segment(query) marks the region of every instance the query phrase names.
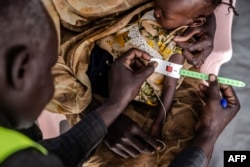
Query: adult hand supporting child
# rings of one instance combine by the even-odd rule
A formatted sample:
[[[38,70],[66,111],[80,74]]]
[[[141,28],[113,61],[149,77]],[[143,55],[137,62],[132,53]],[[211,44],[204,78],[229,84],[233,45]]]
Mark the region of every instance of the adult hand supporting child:
[[[205,104],[199,120],[198,121],[195,127],[196,133],[193,139],[192,145],[186,148],[179,154],[177,156],[171,164],[170,167],[180,167],[207,166],[211,157],[214,146],[218,138],[223,131],[230,122],[236,115],[240,109],[240,103],[235,92],[231,86],[223,85],[219,85],[217,79],[215,75],[209,75],[209,86],[205,86],[204,84],[200,84],[199,87],[200,91],[198,92],[200,97],[204,100]],[[228,106],[224,108],[220,105],[221,96],[227,100]]]
[[[130,118],[127,116],[123,114],[121,114],[109,128],[109,132],[104,139],[104,143],[114,152],[124,158],[133,157],[137,157],[139,154],[144,153],[149,154],[154,152],[155,150],[155,144],[156,140],[153,138],[146,132],[135,122]]]
[[[205,60],[213,50],[213,45],[216,27],[216,19],[214,14],[213,14],[209,16],[208,16],[204,25],[196,27],[192,27],[187,30],[182,36],[174,38],[174,40],[182,49],[183,47],[183,54],[189,63],[193,65],[194,67],[198,68],[203,64]],[[193,42],[185,42],[187,41],[193,37],[197,37],[198,40]]]

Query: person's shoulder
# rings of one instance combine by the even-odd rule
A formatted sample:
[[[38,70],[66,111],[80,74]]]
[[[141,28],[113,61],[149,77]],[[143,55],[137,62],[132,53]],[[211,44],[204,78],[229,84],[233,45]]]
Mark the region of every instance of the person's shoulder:
[[[63,165],[61,161],[55,156],[51,154],[47,155],[44,155],[32,148],[27,148],[29,149],[22,150],[15,153],[6,159],[1,165],[1,167],[18,167],[22,166],[29,167],[35,167],[33,166],[40,167],[63,167]]]

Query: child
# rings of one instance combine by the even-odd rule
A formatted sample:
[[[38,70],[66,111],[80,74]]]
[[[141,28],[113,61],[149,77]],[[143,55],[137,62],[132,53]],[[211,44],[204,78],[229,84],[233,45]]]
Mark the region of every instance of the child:
[[[210,15],[221,2],[217,0],[205,1],[196,0],[188,1],[176,0],[178,1],[155,0],[155,9],[148,12],[141,18],[137,21],[113,35],[110,35],[97,41],[97,45],[110,53],[115,58],[131,48],[138,48],[148,53],[153,57],[168,60],[171,56],[177,64],[184,64],[183,69],[188,69],[192,66],[186,62],[184,63],[184,59],[181,53],[181,48],[177,47],[175,42],[172,39],[176,36],[180,35],[189,27],[197,27],[203,25],[206,21],[206,16]],[[163,80],[163,75],[155,73],[149,77],[142,87],[140,92],[135,99],[136,100],[147,104],[151,106],[160,106],[161,110],[156,122],[155,128],[165,120],[166,113],[170,108],[171,102],[173,100],[159,99],[161,95]],[[174,96],[174,91],[171,91],[170,85],[174,89],[180,85],[183,78],[176,83],[177,79],[166,77],[167,81],[165,87],[168,87],[168,96],[169,99]],[[159,104],[163,101],[164,107]],[[189,13],[190,9],[194,12]],[[160,136],[153,133],[153,135]]]
[[[153,57],[160,58],[179,64],[183,64],[183,68],[188,69],[191,67],[184,59],[184,58],[181,54],[181,48],[177,47],[175,43],[172,39],[176,36],[180,35],[189,27],[195,27],[202,26],[206,21],[206,16],[211,15],[215,8],[223,2],[213,0],[209,1],[197,0],[185,1],[187,0],[155,0],[155,9],[144,14],[142,18],[126,27],[115,34],[108,36],[97,41],[97,45],[111,54],[114,59],[127,50],[133,47],[138,48],[147,52]],[[162,131],[162,126],[165,122],[166,113],[171,109],[172,101],[176,89],[182,83],[182,79],[179,80],[171,77],[164,77],[157,73],[155,73],[149,77],[142,87],[140,92],[134,100],[142,102],[150,106],[156,106],[159,110],[153,123],[142,124],[154,136],[160,138]],[[91,165],[95,165],[95,161],[97,163],[98,156],[94,156],[85,166]],[[137,122],[140,122],[138,116],[131,112],[126,113]],[[100,161],[109,166],[109,162],[102,157]],[[125,167],[134,163],[127,163],[123,161]],[[95,89],[95,83],[92,82],[93,91]],[[230,7],[232,7],[232,2],[229,3]],[[149,108],[140,110],[151,110]],[[98,154],[102,152],[99,149]],[[201,106],[201,104],[197,104],[197,106]],[[93,92],[97,94],[99,92]],[[119,166],[121,165],[118,161]],[[166,96],[161,96],[161,94]]]

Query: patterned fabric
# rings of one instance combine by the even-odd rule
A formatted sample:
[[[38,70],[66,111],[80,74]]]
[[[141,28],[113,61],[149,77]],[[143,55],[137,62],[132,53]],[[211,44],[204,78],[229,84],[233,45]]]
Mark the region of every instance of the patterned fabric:
[[[74,2],[79,4],[76,10],[72,5],[69,0],[43,0],[46,7],[56,26],[60,43],[59,53],[57,62],[52,72],[54,76],[55,92],[53,99],[46,108],[48,111],[65,114],[70,122],[74,124],[80,120],[80,114],[90,103],[92,99],[92,95],[91,84],[86,73],[87,72],[90,59],[90,54],[96,41],[106,36],[117,32],[126,26],[134,17],[139,16],[140,13],[153,8],[153,3],[146,0],[132,0],[114,1],[116,0],[101,1],[102,7],[112,4],[112,8],[109,7],[100,9],[96,8],[90,8],[87,6],[81,5],[86,1],[78,0]],[[99,4],[100,0],[94,0],[89,4]],[[133,6],[140,4],[140,7],[134,9]],[[103,11],[102,15],[98,14]]]
[[[153,3],[147,0],[120,0],[122,1],[111,0],[43,0],[57,28],[60,44],[58,60],[52,72],[55,79],[55,93],[53,98],[46,108],[48,111],[65,114],[72,125],[75,124],[81,119],[81,115],[86,115],[87,111],[91,111],[92,103],[95,99],[99,104],[106,100],[99,95],[93,94],[91,84],[87,72],[91,59],[90,54],[96,43],[100,46],[102,41],[106,46],[102,47],[115,57],[124,51],[112,50],[116,46],[105,43],[104,38],[114,36],[120,45],[126,45],[121,34],[126,35],[128,28],[135,23],[139,25],[139,30],[149,46],[155,50],[162,56],[171,55],[172,51],[168,49],[164,46],[175,47],[175,45],[167,45],[164,32],[157,24],[146,19],[136,23],[144,14],[152,9]],[[170,163],[175,156],[177,154],[188,145],[194,134],[194,126],[198,118],[203,104],[196,94],[196,86],[201,81],[185,78],[183,82],[179,86],[174,97],[172,110],[168,114],[166,123],[164,125],[162,132],[163,141],[166,143],[167,147],[163,152],[152,155],[141,155],[137,158],[123,159],[116,155],[103,144],[98,147],[97,151],[83,166],[95,167],[99,166],[112,167],[141,167],[164,166]],[[151,126],[157,112],[157,98],[154,96],[149,96],[144,99],[140,96],[137,98],[151,105],[133,103],[127,106],[125,113],[147,131]],[[160,92],[160,84],[163,76],[158,75],[153,75],[152,80],[149,78],[143,87],[143,94],[152,94],[152,90],[150,86],[154,88],[154,92]],[[160,33],[155,35],[153,32]]]
[[[195,131],[194,127],[199,118],[199,116],[203,106],[203,103],[197,94],[197,86],[200,80],[195,80],[188,78],[184,78],[183,82],[176,92],[173,102],[171,111],[168,113],[166,121],[163,127],[162,134],[162,140],[166,144],[167,148],[161,152],[152,155],[146,154],[142,154],[135,158],[131,158],[125,159],[120,157],[108,149],[104,143],[100,145],[95,153],[88,161],[83,164],[83,167],[148,167],[167,167],[174,158],[181,150],[189,145],[194,135]],[[125,113],[142,127],[145,131],[149,131],[155,117],[155,113],[157,112],[156,108],[143,105],[135,103],[136,104],[132,103],[126,108]]]
[[[153,16],[153,9],[147,13],[143,17],[134,23],[131,23],[129,26],[122,29],[118,32],[114,34],[105,37],[97,41],[97,45],[102,48],[109,52],[115,59],[121,55],[125,52],[132,48],[137,48],[146,52],[154,58],[158,58],[168,60],[172,54],[181,53],[181,48],[177,47],[175,42],[171,40],[176,36],[180,34],[188,27],[184,26],[172,31],[168,31],[162,28],[155,20]],[[152,106],[156,106],[159,105],[159,98],[161,94],[162,85],[164,76],[158,73],[153,73],[142,86],[140,92],[134,99]],[[184,63],[184,68],[192,67],[188,63]],[[182,78],[179,81],[177,88],[181,84]]]
[[[97,41],[97,44],[102,48],[103,48],[116,58],[131,48],[137,48],[144,51],[148,53],[153,57],[168,60],[171,55],[177,53],[181,53],[181,48],[177,47],[175,42],[171,40],[176,36],[181,34],[188,26],[184,26],[172,31],[168,31],[162,28],[156,21],[153,17],[153,9],[144,15],[140,19],[135,22],[130,24],[116,33],[105,37]]]

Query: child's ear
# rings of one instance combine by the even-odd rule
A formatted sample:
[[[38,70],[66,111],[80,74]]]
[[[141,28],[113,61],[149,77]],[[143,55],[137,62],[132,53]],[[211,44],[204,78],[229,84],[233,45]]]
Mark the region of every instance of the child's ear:
[[[7,53],[6,58],[6,67],[8,83],[14,88],[20,90],[24,87],[26,80],[26,76],[30,66],[30,55],[29,51],[26,46],[20,45],[19,46],[11,47]]]
[[[206,23],[206,18],[204,17],[198,17],[196,18],[195,18],[189,26],[192,27],[197,27],[201,26]]]

